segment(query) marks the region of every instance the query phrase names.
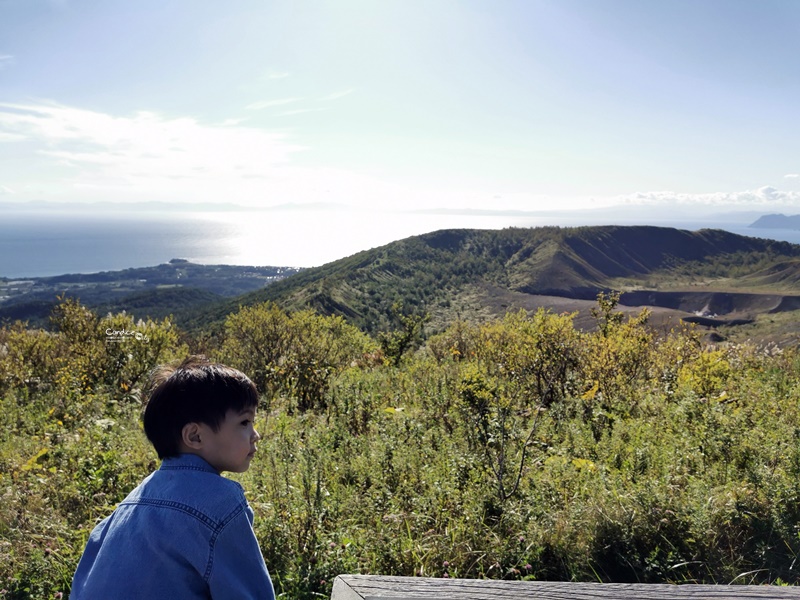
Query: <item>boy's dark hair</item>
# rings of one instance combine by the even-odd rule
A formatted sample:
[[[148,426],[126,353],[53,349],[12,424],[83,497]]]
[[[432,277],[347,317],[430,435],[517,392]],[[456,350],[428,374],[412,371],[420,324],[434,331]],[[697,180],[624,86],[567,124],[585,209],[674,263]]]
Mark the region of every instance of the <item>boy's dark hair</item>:
[[[213,363],[203,356],[197,355],[189,357],[176,366],[159,366],[151,374],[149,384],[145,391],[146,405],[143,417],[144,431],[161,459],[179,455],[182,430],[185,425],[192,422],[204,423],[217,432],[229,410],[240,411],[256,407],[258,402],[258,392],[252,381],[242,372],[218,363]]]

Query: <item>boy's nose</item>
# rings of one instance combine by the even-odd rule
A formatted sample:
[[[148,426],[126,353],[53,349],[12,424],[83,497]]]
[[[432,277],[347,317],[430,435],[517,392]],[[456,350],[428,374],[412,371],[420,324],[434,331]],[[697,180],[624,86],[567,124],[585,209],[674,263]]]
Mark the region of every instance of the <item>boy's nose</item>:
[[[261,436],[254,428],[253,432],[253,436],[252,436],[255,441],[257,441],[261,439]]]

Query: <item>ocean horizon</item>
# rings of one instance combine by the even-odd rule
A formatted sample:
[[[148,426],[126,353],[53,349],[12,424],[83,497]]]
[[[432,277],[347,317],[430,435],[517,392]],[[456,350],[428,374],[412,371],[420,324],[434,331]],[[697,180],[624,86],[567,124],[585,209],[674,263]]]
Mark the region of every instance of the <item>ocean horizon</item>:
[[[25,212],[7,213],[0,216],[0,277],[11,279],[118,270],[162,264],[176,257],[201,264],[221,264],[259,266],[314,267],[404,238],[442,229],[466,228],[479,229],[499,229],[511,227],[602,225],[654,225],[687,229],[718,228],[742,235],[800,243],[800,231],[780,229],[755,229],[740,221],[647,221],[623,222],[619,220],[581,217],[580,213],[570,217],[541,217],[482,214],[462,215],[403,213],[372,214],[367,218],[345,211],[296,211],[221,213],[213,212],[149,214],[135,213],[111,213],[85,214]]]

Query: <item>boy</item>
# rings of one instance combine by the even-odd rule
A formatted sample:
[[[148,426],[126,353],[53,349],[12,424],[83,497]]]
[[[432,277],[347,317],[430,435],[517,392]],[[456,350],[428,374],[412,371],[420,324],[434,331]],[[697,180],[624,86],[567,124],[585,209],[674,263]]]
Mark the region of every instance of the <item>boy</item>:
[[[274,600],[274,590],[252,527],[253,515],[240,484],[220,476],[223,471],[243,472],[248,469],[260,437],[253,426],[258,400],[257,390],[248,377],[238,371],[194,355],[175,368],[161,367],[153,373],[143,420],[145,433],[162,460],[161,468],[145,478],[91,534],[73,578],[71,600],[122,600],[245,599]]]

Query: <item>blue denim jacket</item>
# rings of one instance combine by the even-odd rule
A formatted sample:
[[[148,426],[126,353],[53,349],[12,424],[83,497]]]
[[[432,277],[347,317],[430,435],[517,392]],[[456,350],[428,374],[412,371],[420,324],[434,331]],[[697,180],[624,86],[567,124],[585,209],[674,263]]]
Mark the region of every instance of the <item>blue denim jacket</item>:
[[[164,460],[159,470],[146,477],[112,513],[93,530],[73,578],[71,600],[137,600],[244,599],[275,600],[273,587],[252,527],[253,513],[238,483],[220,476],[214,468],[197,455],[186,454]]]

